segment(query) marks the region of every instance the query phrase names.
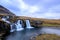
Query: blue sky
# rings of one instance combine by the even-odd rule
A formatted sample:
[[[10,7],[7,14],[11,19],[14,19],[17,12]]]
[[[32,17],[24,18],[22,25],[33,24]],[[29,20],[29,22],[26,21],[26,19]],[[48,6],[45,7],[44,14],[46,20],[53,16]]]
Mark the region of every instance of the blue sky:
[[[15,14],[19,16],[26,16],[40,18],[45,18],[56,19],[60,19],[60,0],[0,0],[0,5],[2,5],[11,11]]]

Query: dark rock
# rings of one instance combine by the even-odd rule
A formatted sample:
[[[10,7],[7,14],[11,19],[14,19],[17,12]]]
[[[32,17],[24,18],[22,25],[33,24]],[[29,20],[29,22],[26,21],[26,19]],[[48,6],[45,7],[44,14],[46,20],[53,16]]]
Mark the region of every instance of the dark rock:
[[[0,21],[0,37],[3,37],[9,34],[10,34],[10,25],[7,23],[3,21]]]

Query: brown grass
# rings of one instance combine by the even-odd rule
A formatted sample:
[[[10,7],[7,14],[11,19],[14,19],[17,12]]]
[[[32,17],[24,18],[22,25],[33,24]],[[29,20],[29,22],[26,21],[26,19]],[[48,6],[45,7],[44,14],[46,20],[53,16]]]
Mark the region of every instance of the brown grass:
[[[60,40],[60,36],[53,34],[41,34],[43,35],[36,36],[35,39],[36,40]],[[34,40],[34,38],[30,39],[33,40]]]

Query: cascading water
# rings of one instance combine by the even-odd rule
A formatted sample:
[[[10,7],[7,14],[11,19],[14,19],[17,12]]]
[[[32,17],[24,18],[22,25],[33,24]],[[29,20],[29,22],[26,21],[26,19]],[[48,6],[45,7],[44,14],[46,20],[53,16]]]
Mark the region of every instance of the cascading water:
[[[6,19],[10,18],[9,17],[8,15],[6,18],[2,18],[2,20],[10,24],[11,28],[11,31],[9,32],[19,31],[25,29],[21,26],[24,26],[21,24],[23,24],[22,20],[18,20],[17,23],[12,23]],[[31,27],[30,22],[29,20],[26,20],[26,28],[32,28],[34,27]]]
[[[8,19],[9,17],[10,16],[5,17]]]
[[[30,22],[29,20],[26,20],[26,28],[32,28],[34,27],[31,27]]]
[[[13,25],[10,21],[6,20],[10,17],[7,16],[6,18],[2,18],[2,20],[10,24],[10,28],[11,28],[10,32],[16,31],[15,30],[13,27],[14,23]]]
[[[10,32],[14,32],[16,29],[14,25],[16,25],[14,23],[10,25],[11,27],[11,28]]]
[[[15,23],[16,27],[16,31],[19,31],[24,29],[22,26],[22,22],[23,21],[19,20],[18,20],[16,25]]]
[[[17,21],[17,23],[12,23],[6,19],[10,18],[9,17],[8,15],[6,18],[2,18],[2,20],[10,24],[11,28],[11,31],[9,32],[19,31],[25,29],[23,28],[22,27],[22,21],[20,20]]]
[[[2,20],[10,24],[11,28],[10,26],[11,30],[9,31],[12,32],[15,30],[12,28],[13,24],[9,23],[11,22],[6,19],[8,18],[2,18]],[[8,16],[7,15],[7,17],[8,17]]]

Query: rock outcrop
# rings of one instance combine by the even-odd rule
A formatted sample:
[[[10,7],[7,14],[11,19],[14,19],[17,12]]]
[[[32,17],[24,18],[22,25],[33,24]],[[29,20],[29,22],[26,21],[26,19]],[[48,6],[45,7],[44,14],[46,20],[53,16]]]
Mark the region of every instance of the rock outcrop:
[[[1,20],[0,21],[0,39],[9,34],[10,34],[10,25],[7,23]]]

